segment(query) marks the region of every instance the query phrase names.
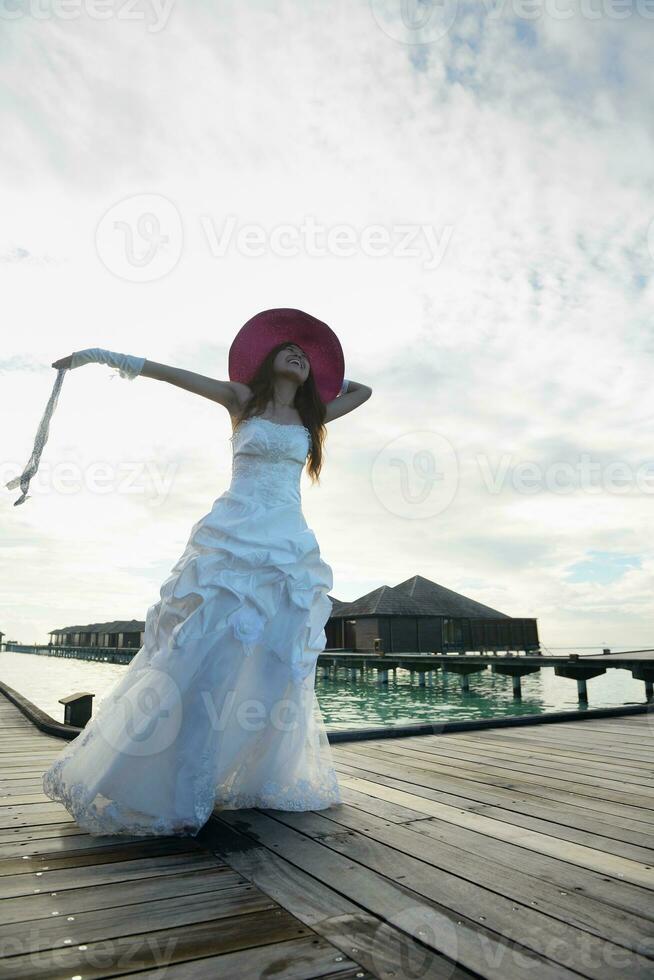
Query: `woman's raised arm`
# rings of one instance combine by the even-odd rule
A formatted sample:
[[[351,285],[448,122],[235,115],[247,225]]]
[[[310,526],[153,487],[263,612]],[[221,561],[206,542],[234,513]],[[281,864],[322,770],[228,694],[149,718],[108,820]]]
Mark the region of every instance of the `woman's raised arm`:
[[[345,390],[326,405],[326,413],[324,421],[327,423],[352,411],[369,399],[372,394],[372,388],[362,383],[349,380],[344,382]]]
[[[132,380],[139,375],[164,381],[221,404],[233,415],[238,409],[239,399],[243,397],[245,386],[238,382],[222,381],[191,371],[139,357],[135,357],[99,348],[90,348],[83,351],[79,351],[52,363],[52,367],[59,369],[64,368],[68,369],[78,367],[88,363],[101,363],[118,369],[121,376]]]
[[[243,387],[240,383],[228,381],[222,381],[184,369],[145,359],[140,375],[169,383],[221,404],[233,414],[237,407],[239,390]]]

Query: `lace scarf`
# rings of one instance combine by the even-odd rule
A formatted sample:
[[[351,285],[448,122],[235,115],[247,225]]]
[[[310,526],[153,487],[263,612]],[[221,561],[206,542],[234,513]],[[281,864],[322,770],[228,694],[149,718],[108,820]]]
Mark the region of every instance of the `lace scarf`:
[[[19,485],[23,494],[14,502],[14,506],[22,504],[28,496],[28,490],[30,482],[38,470],[41,455],[49,434],[49,423],[57,404],[64,377],[68,369],[62,368],[57,370],[57,374],[53,388],[37,431],[31,456],[21,475],[6,483],[7,489],[13,489]]]

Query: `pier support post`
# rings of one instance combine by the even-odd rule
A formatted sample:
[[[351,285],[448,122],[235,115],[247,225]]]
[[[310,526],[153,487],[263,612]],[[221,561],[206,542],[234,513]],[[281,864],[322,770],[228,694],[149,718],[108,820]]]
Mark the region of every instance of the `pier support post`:
[[[645,694],[647,702],[654,700],[654,667],[647,664],[640,664],[630,669],[634,679],[643,680],[645,684]]]
[[[462,656],[461,660],[455,662],[454,658],[450,658],[452,662],[442,663],[444,678],[451,672],[460,675],[461,681],[461,691],[468,694],[470,689],[469,680],[469,675],[475,673],[482,673],[486,668],[486,664],[481,664],[465,663]]]
[[[554,669],[557,676],[561,676],[577,680],[578,695],[578,699],[581,703],[588,704],[587,685],[587,680],[596,676],[603,675],[606,671],[605,667],[586,665],[572,661],[567,664],[559,665],[555,665]]]
[[[511,676],[513,688],[513,698],[517,700],[522,698],[521,683],[522,676],[541,671],[539,665],[523,665],[491,663],[491,673],[508,676]]]

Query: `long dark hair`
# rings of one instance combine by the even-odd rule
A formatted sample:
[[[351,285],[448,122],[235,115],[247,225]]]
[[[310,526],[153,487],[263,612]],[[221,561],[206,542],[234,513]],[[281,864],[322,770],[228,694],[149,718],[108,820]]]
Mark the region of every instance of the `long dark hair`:
[[[326,407],[319,394],[310,368],[308,377],[302,385],[298,386],[293,405],[311,434],[311,443],[306,468],[312,482],[320,482],[319,478],[323,457],[323,445],[327,432],[324,422]],[[263,413],[274,395],[274,376],[273,363],[279,351],[294,344],[290,339],[278,344],[265,356],[254,375],[248,382],[248,386],[252,389],[252,393],[238,417],[238,421]]]

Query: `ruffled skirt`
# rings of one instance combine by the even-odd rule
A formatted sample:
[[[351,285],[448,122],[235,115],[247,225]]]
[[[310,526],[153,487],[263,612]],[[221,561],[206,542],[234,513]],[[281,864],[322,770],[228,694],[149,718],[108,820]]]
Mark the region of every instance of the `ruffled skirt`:
[[[324,626],[331,612],[332,573],[297,502],[270,507],[228,489],[193,527],[186,548],[161,587],[159,600],[147,610],[143,645],[110,693],[102,700],[82,733],[72,740],[42,776],[45,795],[64,804],[81,828],[93,834],[167,835],[194,836],[215,809],[258,807],[286,810],[323,809],[341,802],[331,752],[314,687],[316,661],[326,642]]]

